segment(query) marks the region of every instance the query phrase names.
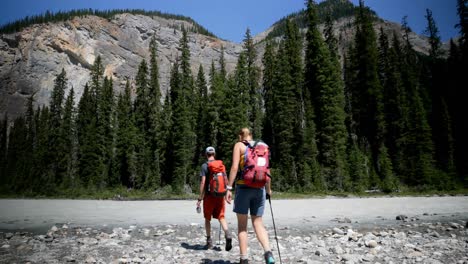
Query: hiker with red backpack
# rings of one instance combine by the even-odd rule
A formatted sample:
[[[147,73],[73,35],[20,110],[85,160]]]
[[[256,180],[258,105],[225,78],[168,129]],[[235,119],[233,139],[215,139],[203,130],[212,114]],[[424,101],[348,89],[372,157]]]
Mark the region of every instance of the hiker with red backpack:
[[[226,243],[225,250],[228,251],[232,249],[232,239],[228,229],[228,226],[224,216],[225,212],[225,196],[227,192],[227,177],[225,167],[222,161],[215,159],[215,149],[212,147],[207,147],[205,153],[208,161],[202,165],[201,169],[200,194],[197,204],[198,209],[203,200],[203,212],[205,220],[206,238],[206,249],[211,249],[213,245],[211,237],[211,219],[212,217],[219,220],[221,226],[225,234]]]
[[[264,212],[266,197],[271,195],[271,191],[269,165],[269,150],[268,145],[260,141],[253,141],[251,131],[247,128],[242,128],[239,133],[238,142],[234,145],[231,169],[229,175],[229,183],[227,187],[226,201],[230,204],[232,200],[232,187],[236,179],[236,193],[234,203],[234,211],[237,215],[238,225],[238,236],[240,248],[240,264],[244,264],[248,263],[248,236],[247,232],[248,214],[250,209],[251,219],[257,238],[264,250],[264,257],[267,264],[274,264],[275,260],[272,254],[269,242],[268,234],[264,226],[262,216]],[[237,173],[240,168],[240,174]]]

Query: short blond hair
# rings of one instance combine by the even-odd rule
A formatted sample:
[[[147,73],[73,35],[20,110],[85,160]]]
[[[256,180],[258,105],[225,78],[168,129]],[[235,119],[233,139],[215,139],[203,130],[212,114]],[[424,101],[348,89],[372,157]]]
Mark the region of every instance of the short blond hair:
[[[238,134],[239,143],[241,141],[247,140],[247,139],[252,137],[252,134],[249,128],[245,127],[243,128],[241,128]]]

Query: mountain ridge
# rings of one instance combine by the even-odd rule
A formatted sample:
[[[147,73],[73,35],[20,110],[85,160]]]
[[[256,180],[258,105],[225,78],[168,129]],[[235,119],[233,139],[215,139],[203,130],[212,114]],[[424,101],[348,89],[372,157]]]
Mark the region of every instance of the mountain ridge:
[[[24,112],[24,107],[27,97],[35,93],[36,105],[47,105],[56,75],[64,68],[68,72],[69,87],[74,87],[76,94],[76,103],[80,98],[85,84],[89,79],[90,68],[97,56],[101,55],[105,67],[105,75],[115,79],[114,89],[122,90],[126,78],[133,78],[142,59],[149,59],[148,45],[150,37],[154,34],[158,45],[159,78],[163,95],[167,92],[171,66],[178,56],[178,48],[182,27],[189,30],[189,44],[191,55],[191,64],[194,74],[201,64],[207,73],[212,61],[218,61],[221,54],[221,45],[225,50],[226,69],[228,73],[233,71],[242,48],[242,42],[240,44],[199,33],[192,29],[195,25],[190,21],[128,13],[113,14],[111,19],[92,15],[76,16],[69,20],[30,25],[15,33],[0,34],[0,117],[7,113],[11,117],[15,117]],[[353,17],[344,16],[335,21],[335,32],[340,44],[340,53],[344,52],[353,38]],[[261,64],[265,40],[277,38],[270,35],[282,20],[279,20],[268,29],[253,37],[257,44],[257,63]],[[429,47],[426,38],[412,32],[411,38],[417,52],[427,53]],[[389,32],[401,30],[399,24],[379,19],[373,27],[377,29],[382,26]],[[346,5],[352,4],[347,0],[329,0],[321,3],[339,3]],[[284,18],[289,19],[294,17],[290,15]]]

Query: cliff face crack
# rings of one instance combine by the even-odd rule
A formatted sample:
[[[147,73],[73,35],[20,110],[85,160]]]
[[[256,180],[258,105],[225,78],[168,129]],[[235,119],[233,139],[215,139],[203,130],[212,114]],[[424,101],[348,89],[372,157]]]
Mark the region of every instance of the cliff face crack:
[[[92,65],[87,62],[84,58],[70,50],[66,49],[63,49],[58,45],[54,43],[51,43],[50,46],[51,47],[59,52],[64,53],[68,56],[71,63],[75,65],[80,65],[85,68],[91,70],[92,66]]]

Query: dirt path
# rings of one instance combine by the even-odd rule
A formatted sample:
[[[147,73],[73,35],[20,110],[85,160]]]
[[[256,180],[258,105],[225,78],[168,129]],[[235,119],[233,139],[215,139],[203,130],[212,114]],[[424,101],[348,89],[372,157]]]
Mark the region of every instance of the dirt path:
[[[111,201],[89,200],[22,200],[2,199],[0,203],[0,229],[7,230],[19,230],[23,229],[41,232],[58,223],[68,223],[74,225],[104,227],[136,225],[145,226],[156,225],[202,223],[202,216],[195,212],[195,201]],[[458,196],[456,197],[409,197],[387,198],[337,198],[290,200],[272,200],[273,212],[278,226],[304,227],[309,229],[327,227],[335,225],[337,221],[346,221],[351,220],[354,225],[373,225],[382,226],[396,224],[395,217],[401,214],[411,217],[417,217],[422,220],[459,219],[468,219],[468,196]],[[228,222],[235,223],[235,216],[232,212],[232,205],[228,205],[226,215]],[[271,216],[268,202],[264,219],[267,225],[271,225]]]

